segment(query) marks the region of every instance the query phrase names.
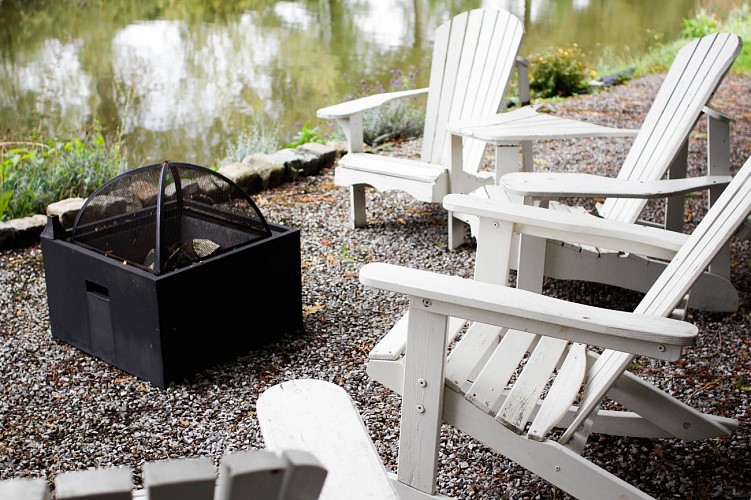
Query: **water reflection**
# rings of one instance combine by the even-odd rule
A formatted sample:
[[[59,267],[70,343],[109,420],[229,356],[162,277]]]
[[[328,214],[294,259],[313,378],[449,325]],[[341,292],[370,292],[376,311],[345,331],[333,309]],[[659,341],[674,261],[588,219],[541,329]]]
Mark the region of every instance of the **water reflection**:
[[[566,0],[448,1],[433,0],[241,1],[224,5],[197,0],[159,7],[128,2],[88,0],[85,16],[77,7],[81,2],[0,1],[0,15],[5,21],[0,28],[0,118],[7,128],[37,129],[61,136],[96,119],[111,131],[122,129],[133,166],[169,159],[209,165],[219,160],[228,141],[253,122],[279,126],[288,139],[295,133],[295,123],[322,124],[315,117],[315,109],[341,99],[361,78],[388,83],[389,70],[420,68],[417,85],[426,85],[434,27],[458,12],[472,8],[496,6],[506,8],[524,20],[527,36],[523,50],[526,55],[546,48],[576,42],[595,55],[610,47],[639,53],[658,32],[670,39],[678,35],[680,20],[693,14],[695,0],[656,2],[649,0]]]

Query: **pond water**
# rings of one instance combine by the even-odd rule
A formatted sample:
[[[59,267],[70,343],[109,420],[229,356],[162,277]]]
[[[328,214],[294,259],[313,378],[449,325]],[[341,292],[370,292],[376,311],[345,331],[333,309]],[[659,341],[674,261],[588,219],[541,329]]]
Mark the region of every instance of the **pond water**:
[[[669,0],[506,0],[488,1],[418,0],[217,1],[150,2],[91,0],[0,0],[0,122],[5,130],[32,129],[62,137],[96,120],[109,132],[122,131],[131,167],[168,159],[210,166],[222,159],[228,143],[253,124],[279,128],[283,140],[291,140],[301,124],[328,127],[314,115],[317,108],[340,101],[363,79],[372,84],[377,81],[388,87],[390,70],[417,71],[416,86],[427,86],[433,29],[460,11],[483,7],[504,7],[524,21],[526,36],[522,51],[525,56],[576,42],[585,52],[592,67],[602,58],[638,55],[656,41],[678,38],[683,20],[701,9],[727,8],[732,1]]]

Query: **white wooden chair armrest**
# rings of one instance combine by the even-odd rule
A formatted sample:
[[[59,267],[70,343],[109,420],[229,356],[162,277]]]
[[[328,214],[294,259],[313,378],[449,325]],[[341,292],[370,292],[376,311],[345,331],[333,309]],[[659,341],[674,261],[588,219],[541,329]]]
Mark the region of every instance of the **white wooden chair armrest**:
[[[702,113],[706,114],[709,118],[727,123],[733,121],[733,118],[721,111],[717,109],[709,104],[707,104],[702,108]]]
[[[681,356],[682,347],[694,344],[699,331],[694,325],[673,319],[605,309],[570,302],[519,289],[458,277],[383,263],[368,263],[360,269],[360,281],[365,285],[411,296],[410,307],[445,316],[452,316],[538,334],[550,337],[668,360],[676,360]]]
[[[635,137],[638,133],[638,129],[607,127],[584,121],[570,119],[546,113],[537,113],[538,105],[530,105],[509,111],[468,120],[455,122],[448,124],[447,128],[452,134],[475,138],[496,145],[516,144],[522,141],[531,141],[559,139],[608,137]]]
[[[594,246],[622,252],[630,252],[655,258],[671,259],[689,237],[687,234],[636,224],[629,224],[584,214],[559,212],[547,209],[514,203],[496,201],[469,195],[451,194],[444,197],[443,205],[447,210],[513,224],[515,232],[551,239]]]
[[[535,199],[570,197],[592,197],[637,198],[644,199],[659,198],[707,189],[711,187],[724,187],[732,180],[731,176],[720,175],[670,179],[651,181],[635,181],[582,173],[513,172],[501,177],[501,185],[510,193]]]
[[[423,88],[403,91],[387,92],[367,96],[349,101],[318,109],[317,114],[318,118],[335,119],[346,118],[380,106],[391,101],[423,94],[427,94],[429,88]]]
[[[308,379],[289,380],[265,390],[258,398],[257,411],[260,427],[266,446],[270,449],[294,448],[312,453],[328,471],[321,493],[321,498],[331,500],[357,498],[386,500],[399,498],[351,398],[340,386],[320,380]]]

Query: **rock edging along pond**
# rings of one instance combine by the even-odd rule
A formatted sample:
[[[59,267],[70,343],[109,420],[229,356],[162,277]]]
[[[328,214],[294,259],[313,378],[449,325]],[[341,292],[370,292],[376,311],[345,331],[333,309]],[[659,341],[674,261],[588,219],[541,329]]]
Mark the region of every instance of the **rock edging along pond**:
[[[330,142],[326,144],[307,143],[293,149],[283,149],[271,154],[258,153],[247,156],[240,162],[233,163],[220,167],[218,171],[249,194],[253,194],[279,185],[285,182],[292,182],[301,177],[315,175],[328,168],[346,151],[346,145],[341,142]],[[50,204],[46,210],[46,214],[38,214],[4,222],[0,221],[0,250],[26,247],[37,243],[44,228],[49,215],[57,215],[65,228],[71,227],[79,210],[86,200],[82,198],[69,198]]]

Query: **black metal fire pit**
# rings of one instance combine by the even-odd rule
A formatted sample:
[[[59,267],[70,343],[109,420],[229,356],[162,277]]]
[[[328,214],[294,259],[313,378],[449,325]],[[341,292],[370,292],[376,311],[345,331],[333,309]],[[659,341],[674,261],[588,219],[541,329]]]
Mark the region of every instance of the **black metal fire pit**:
[[[173,381],[180,381],[209,366],[234,358],[279,336],[302,328],[300,233],[295,229],[268,223],[250,197],[232,181],[209,169],[190,164],[165,162],[132,170],[104,184],[87,199],[70,230],[63,229],[57,217],[50,217],[41,238],[52,335],[123,370],[163,388]]]

